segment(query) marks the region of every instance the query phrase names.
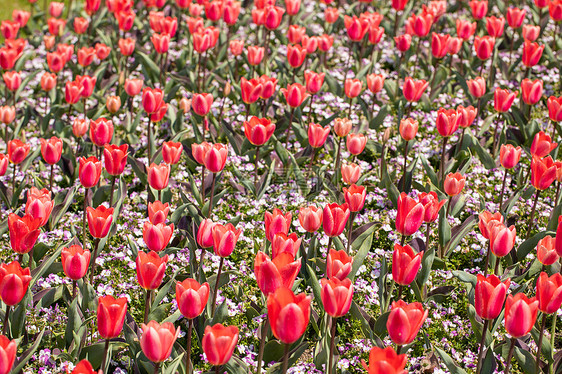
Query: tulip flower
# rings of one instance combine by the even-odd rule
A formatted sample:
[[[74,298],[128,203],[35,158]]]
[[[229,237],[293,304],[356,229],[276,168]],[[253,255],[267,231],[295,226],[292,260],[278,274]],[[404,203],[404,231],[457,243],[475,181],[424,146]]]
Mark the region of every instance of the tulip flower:
[[[353,155],[358,155],[363,152],[367,142],[367,138],[365,135],[357,133],[349,133],[346,139],[346,145],[349,152]]]
[[[347,136],[350,132],[352,128],[352,121],[347,118],[336,118],[333,125],[334,131],[338,137],[342,138]]]
[[[141,325],[143,332],[140,339],[140,344],[143,352],[147,358],[158,366],[170,356],[175,342],[179,336],[180,328],[175,328],[173,323],[169,322],[164,322],[161,324],[153,320],[145,324]]]
[[[410,77],[406,77],[402,90],[405,97],[407,101],[412,102],[416,102],[420,100],[421,96],[429,85],[429,83],[422,79],[420,80],[415,80]]]
[[[514,147],[509,144],[503,144],[500,149],[500,163],[505,169],[500,198],[500,203],[499,210],[502,211],[503,202],[503,198],[505,186],[507,175],[508,170],[516,166],[519,161],[521,154],[521,147]]]
[[[183,145],[179,142],[175,142],[170,141],[162,143],[162,156],[165,162],[170,165],[173,165],[179,162],[183,148]]]
[[[295,108],[300,106],[309,95],[306,91],[305,87],[298,83],[294,83],[287,86],[287,88],[282,88],[281,90],[288,104],[291,108]]]
[[[421,38],[426,37],[429,33],[434,21],[434,17],[432,13],[423,10],[420,15],[412,14],[412,16],[408,19],[409,27],[411,27],[413,34]]]
[[[269,120],[265,118],[260,118],[253,116],[249,121],[245,121],[244,124],[245,136],[253,145],[260,146],[266,143],[272,135],[275,130],[275,125]]]
[[[477,20],[484,18],[488,10],[488,1],[486,0],[473,0],[468,3],[471,9],[473,17]]]
[[[490,239],[490,249],[493,254],[500,258],[505,256],[511,251],[514,246],[516,238],[516,230],[514,225],[508,227],[504,224],[499,222],[495,224],[488,227]],[[498,266],[500,261],[498,259],[494,273],[497,273]]]
[[[89,361],[86,359],[84,359],[77,364],[71,374],[97,374],[97,373],[93,368]]]
[[[340,205],[336,203],[328,204],[324,207],[323,214],[322,223],[325,234],[331,238],[338,236],[342,233],[346,225],[350,215],[349,207],[347,203]],[[330,243],[327,248],[330,249]]]
[[[477,98],[481,98],[486,92],[486,82],[484,78],[480,76],[470,80],[467,80],[467,84],[471,95]]]
[[[384,349],[377,347],[373,347],[370,352],[369,357],[369,365],[367,365],[363,359],[361,362],[363,367],[367,372],[369,374],[378,374],[382,373],[389,374],[401,374],[405,373],[404,367],[405,368],[407,359],[405,354],[397,354],[395,350],[391,347],[387,347]]]
[[[27,195],[27,199],[25,207],[25,214],[31,216],[32,218],[36,218],[40,219],[40,227],[44,226],[48,221],[54,206],[54,204],[51,198],[51,192],[46,189],[39,190],[35,187],[33,187],[28,190]]]
[[[522,293],[519,293],[514,296],[512,295],[508,295],[505,306],[505,327],[508,333],[514,338],[519,338],[528,334],[532,328],[536,320],[539,305],[539,301],[535,297],[529,298]]]
[[[274,292],[282,286],[291,289],[298,274],[301,268],[301,260],[295,260],[293,255],[291,253],[285,252],[278,254],[271,260],[266,254],[261,251],[259,251],[255,258],[254,267],[254,271],[259,288],[266,297]]]
[[[166,264],[168,260],[168,254],[161,258],[154,250],[147,253],[140,251],[138,254],[136,261],[136,265],[137,279],[141,287],[147,290],[154,290],[159,287],[165,274],[166,268]]]
[[[14,306],[21,302],[27,291],[32,278],[31,277],[29,268],[22,268],[18,261],[11,261],[13,262],[0,264],[0,300],[9,307]],[[4,325],[3,330],[4,335],[8,331],[6,325]],[[7,310],[6,313],[10,313]]]
[[[170,166],[163,162],[161,164],[157,165],[153,163],[148,167],[148,181],[150,186],[154,189],[159,191],[159,195],[161,193],[160,191],[166,188],[168,185],[170,170]]]
[[[544,49],[544,45],[540,45],[537,43],[525,40],[523,46],[522,63],[528,68],[530,68],[538,64],[538,63],[541,58]]]
[[[458,195],[464,187],[465,181],[465,177],[459,173],[449,173],[446,177],[444,183],[444,189],[445,193],[451,197]]]
[[[525,78],[521,83],[522,98],[525,103],[529,105],[533,105],[537,103],[541,99],[543,92],[543,84],[542,80],[538,79],[532,82],[530,79]]]
[[[208,361],[211,365],[218,366],[226,364],[230,359],[238,342],[239,332],[238,328],[235,326],[223,326],[222,324],[218,323],[212,326],[206,326],[201,344],[203,350]]]
[[[0,373],[5,374],[10,373],[16,358],[17,350],[17,344],[16,340],[9,340],[5,335],[0,335],[0,357],[4,358],[0,364]],[[3,328],[6,330],[6,327]]]
[[[42,218],[39,217],[35,218],[28,214],[21,217],[13,213],[8,214],[8,226],[10,237],[10,244],[13,251],[19,254],[31,253],[30,256],[30,264],[32,259],[32,251],[35,244],[40,233],[40,226],[42,222]]]
[[[100,336],[105,339],[110,339],[118,337],[122,330],[124,321],[127,311],[127,299],[123,297],[117,299],[110,295],[109,295],[98,298],[97,320],[98,330]]]
[[[255,78],[248,80],[242,77],[240,82],[241,96],[243,102],[247,104],[246,116],[249,117],[249,104],[256,102],[260,97],[262,93],[263,89],[263,85],[260,80]]]
[[[48,140],[44,139],[40,139],[41,145],[41,153],[45,162],[51,166],[55,164],[60,160],[62,153],[62,140],[56,137],[52,137]]]
[[[523,25],[522,30],[522,35],[524,39],[533,42],[538,38],[541,29],[540,26],[527,25]]]
[[[421,265],[421,261],[423,256],[423,252],[415,253],[413,249],[409,245],[401,246],[395,243],[393,255],[392,270],[393,280],[400,285],[398,298],[401,298],[401,290],[402,286],[409,286],[415,278]]]
[[[310,233],[312,233],[318,230],[322,223],[323,215],[323,210],[312,205],[304,207],[299,210],[299,216],[298,214],[299,223],[304,230]],[[288,233],[288,226],[287,231]]]
[[[300,45],[289,45],[287,48],[287,59],[292,68],[296,68],[300,67],[303,63],[305,59],[307,54],[307,49]]]
[[[348,185],[356,183],[361,175],[361,167],[358,165],[354,163],[350,163],[348,164],[344,164],[341,166],[341,170],[342,178],[345,184],[349,184]]]
[[[192,100],[192,108],[195,113],[199,115],[204,117],[209,113],[214,99],[211,93],[199,93],[193,95]]]
[[[90,263],[91,255],[89,250],[83,248],[79,245],[71,245],[73,246],[63,248],[61,254],[62,265],[65,275],[74,281],[76,281],[82,278],[86,275]],[[76,290],[75,285],[73,285],[73,298],[75,295]]]
[[[428,312],[427,310],[424,311],[421,303],[417,302],[408,304],[401,300],[399,300],[392,303],[391,310],[386,324],[388,333],[393,342],[399,346],[410,344],[415,338],[419,330],[427,318]]]
[[[350,273],[352,269],[353,261],[353,257],[349,256],[344,250],[337,251],[333,249],[329,249],[326,264],[326,277],[329,279],[336,278],[340,280],[344,280]]]
[[[99,208],[94,209],[90,207],[87,207],[87,213],[88,225],[90,233],[93,237],[99,239],[103,238],[107,236],[113,220],[113,216],[114,208],[106,208],[103,204],[97,207]]]
[[[275,337],[285,344],[291,344],[298,340],[304,333],[309,322],[311,305],[312,298],[303,293],[296,295],[289,289],[285,287],[280,287],[274,293],[268,294],[267,303],[268,317],[270,321],[272,331]]]
[[[79,158],[79,178],[82,185],[87,189],[91,188],[97,184],[101,175],[102,166],[100,161],[96,157],[92,156],[87,158],[83,157]]]
[[[322,125],[314,123],[310,123],[308,129],[308,140],[311,147],[316,149],[322,147],[326,141],[328,136],[330,132],[330,128],[327,124],[324,128]],[[314,151],[312,157],[314,157],[316,151]]]
[[[283,233],[275,234],[271,243],[272,251],[272,256],[274,259],[278,255],[286,252],[290,254],[294,259],[300,247],[302,239],[298,237],[295,232],[289,235]]]
[[[556,251],[555,244],[555,238],[548,235],[538,241],[537,248],[537,258],[542,265],[548,266],[558,261],[559,257]]]
[[[543,132],[545,131],[539,131],[535,136],[531,145],[530,152],[532,156],[536,156],[542,158],[546,156],[557,147],[557,143],[551,141],[551,137]]]
[[[344,17],[344,24],[348,35],[351,40],[356,42],[362,40],[369,29],[369,25],[368,20],[359,18],[356,16],[351,17],[346,15]]]
[[[292,215],[290,212],[284,213],[279,209],[275,208],[272,213],[266,211],[264,219],[265,231],[266,236],[267,240],[272,241],[275,234],[280,233],[288,234],[291,225]]]
[[[319,92],[322,87],[323,83],[324,83],[325,73],[318,73],[308,70],[305,73],[306,88],[307,92],[308,92],[313,95]]]
[[[27,157],[29,153],[30,149],[30,144],[25,143],[18,139],[14,139],[9,141],[7,147],[7,151],[9,159],[12,164],[17,165],[23,162]]]
[[[397,213],[395,225],[398,232],[403,236],[401,245],[404,245],[405,237],[409,236],[416,232],[423,222],[424,214],[425,213],[423,205],[407,195],[406,193],[402,192],[397,203]]]
[[[159,252],[166,248],[169,243],[174,230],[174,224],[167,225],[164,223],[153,224],[149,221],[146,221],[143,226],[143,239],[148,249],[152,251]]]
[[[328,279],[324,278],[321,281],[321,298],[323,306],[327,314],[334,318],[337,318],[343,316],[348,312],[351,305],[353,294],[353,285],[350,279],[348,278],[341,280],[337,278]],[[332,323],[336,323],[333,320]]]

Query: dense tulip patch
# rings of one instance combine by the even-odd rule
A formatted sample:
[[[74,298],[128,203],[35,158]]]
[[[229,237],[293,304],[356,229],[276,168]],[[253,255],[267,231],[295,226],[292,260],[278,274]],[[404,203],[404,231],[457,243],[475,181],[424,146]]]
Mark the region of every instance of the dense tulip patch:
[[[562,162],[557,160],[562,128],[562,1],[538,0],[510,4],[495,0],[448,1],[292,0],[85,0],[79,3],[29,0],[29,7],[1,16],[0,75],[0,235],[0,374],[17,373],[258,373],[554,373],[562,371],[559,315],[562,303]]]

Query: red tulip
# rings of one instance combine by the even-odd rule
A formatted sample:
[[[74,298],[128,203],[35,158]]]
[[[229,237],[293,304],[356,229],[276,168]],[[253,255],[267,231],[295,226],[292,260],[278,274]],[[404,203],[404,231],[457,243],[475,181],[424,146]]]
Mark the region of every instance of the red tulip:
[[[554,162],[550,155],[544,158],[533,156],[531,164],[531,183],[536,189],[540,190],[544,190],[548,188],[556,178],[557,167],[558,168],[560,164],[558,161]]]
[[[327,124],[324,128],[319,124],[314,123],[310,123],[308,129],[308,140],[311,147],[315,148],[319,148],[323,146],[326,141],[328,136],[330,132],[330,128]]]
[[[301,260],[295,260],[291,254],[286,252],[279,254],[271,260],[266,254],[261,251],[259,251],[255,258],[254,267],[254,271],[258,285],[263,294],[267,296],[275,291],[282,286],[291,289],[298,274],[301,268]]]
[[[157,112],[161,106],[163,102],[163,94],[162,90],[157,88],[153,89],[154,88],[145,87],[142,92],[142,104],[144,109],[148,114],[152,114]],[[132,96],[134,95],[129,95]]]
[[[488,226],[488,231],[490,242],[490,249],[495,256],[499,257],[504,257],[511,251],[514,246],[516,238],[516,230],[514,225],[508,227],[502,223],[498,223],[492,224]]]
[[[347,97],[351,99],[356,97],[361,93],[362,87],[363,89],[362,82],[358,79],[346,79],[345,82],[344,88],[345,94]]]
[[[423,222],[430,223],[436,221],[440,210],[446,202],[447,200],[445,199],[439,202],[438,196],[437,196],[436,192],[432,191],[428,193],[423,192],[419,194],[418,198],[420,202],[424,208],[424,213]]]
[[[267,100],[268,99],[275,93],[275,91],[277,83],[277,79],[270,77],[266,75],[262,75],[259,79],[260,84],[262,85],[262,89],[260,94],[260,98]]]
[[[397,232],[405,236],[409,236],[417,231],[423,222],[424,214],[424,205],[410,197],[406,193],[402,192],[398,200],[396,221],[395,223]]]
[[[143,226],[143,239],[148,249],[152,251],[159,252],[166,248],[169,243],[174,230],[174,224],[167,225],[164,223],[153,224],[149,221],[146,221]]]
[[[457,106],[457,110],[459,126],[465,128],[469,127],[472,124],[476,117],[477,113],[477,109],[472,106],[465,107],[461,105]]]
[[[104,148],[104,156],[105,168],[108,173],[113,176],[118,176],[122,174],[126,165],[127,161],[128,151],[128,146],[129,145],[125,144],[121,146],[106,144]]]
[[[404,83],[403,88],[403,92],[404,96],[408,101],[412,102],[416,102],[420,100],[421,96],[429,85],[429,83],[422,79],[420,80],[414,80],[410,77],[406,77]]]
[[[524,40],[528,40],[532,42],[536,40],[538,37],[540,33],[540,26],[526,25],[524,25],[522,29],[522,35],[524,39]]]
[[[345,184],[349,184],[348,185],[356,183],[361,175],[361,167],[358,165],[354,163],[349,163],[351,164],[342,164],[341,169],[342,178]]]
[[[88,225],[90,233],[94,238],[103,238],[107,236],[112,223],[113,219],[114,208],[106,208],[103,204],[94,209],[91,207],[86,207],[87,215]]]
[[[32,278],[30,275],[30,268],[22,268],[18,261],[13,261],[7,265],[6,263],[0,264],[0,300],[8,306],[13,306],[19,304],[27,292],[30,283]],[[4,364],[0,361],[0,367]]]
[[[212,326],[206,326],[203,338],[201,344],[208,362],[212,365],[218,366],[226,364],[230,359],[238,342],[239,332],[238,328],[235,326],[224,326],[219,323]]]
[[[24,161],[27,157],[29,153],[30,148],[29,144],[25,143],[18,139],[9,140],[7,148],[8,155],[10,162],[17,165]]]
[[[205,163],[205,157],[206,153],[210,150],[212,146],[211,144],[206,142],[203,142],[199,144],[195,143],[192,144],[192,154],[195,160],[200,164],[204,165]]]
[[[260,97],[262,93],[263,89],[262,82],[258,79],[253,78],[253,79],[248,80],[243,77],[242,76],[240,84],[242,99],[243,103],[250,104],[256,102]]]
[[[212,229],[213,247],[215,254],[219,256],[224,258],[230,256],[234,249],[236,245],[238,239],[242,231],[241,229],[237,229],[230,223],[224,225],[216,223]]]
[[[534,81],[532,81],[526,77],[521,83],[522,98],[525,103],[529,105],[533,105],[537,103],[541,98],[543,94],[543,84],[542,80],[538,79]]]
[[[287,48],[287,59],[289,63],[293,68],[297,68],[301,66],[303,63],[306,57],[307,52],[306,48],[303,47],[299,45],[289,45]]]
[[[517,29],[522,26],[522,24],[525,18],[526,10],[513,7],[510,7],[507,11],[506,18],[509,26],[513,29]]]
[[[170,40],[170,35],[166,34],[153,33],[150,39],[154,47],[154,49],[157,53],[162,54],[168,52]]]
[[[348,278],[341,280],[337,278],[328,279],[324,278],[321,281],[321,298],[324,309],[328,315],[334,318],[341,317],[348,313],[349,309],[350,309],[353,296],[353,285],[350,279]]]
[[[143,85],[143,81],[140,79],[126,79],[124,85],[124,89],[127,94],[128,95],[132,97],[138,95],[141,91]],[[154,104],[149,104],[151,109],[151,106]]]
[[[310,314],[310,307],[312,298],[303,293],[296,295],[289,289],[284,287],[280,287],[273,293],[269,294],[267,301],[267,309],[272,331],[275,337],[285,344],[291,344],[298,340],[304,333],[309,322]]]
[[[483,19],[488,10],[488,1],[486,0],[473,0],[468,3],[471,9],[473,17],[477,20]]]
[[[495,223],[495,222],[502,223],[504,222],[504,219],[500,212],[492,213],[488,211],[484,211],[479,214],[479,223],[478,225],[481,232],[485,239],[490,239],[490,233],[491,229]]]
[[[486,18],[486,27],[488,34],[492,37],[497,38],[502,36],[504,30],[505,20],[503,17],[498,18],[494,16],[491,16]]]
[[[410,34],[405,34],[397,36],[394,38],[396,45],[397,49],[402,52],[406,52],[410,47],[412,38]]]
[[[210,288],[208,283],[199,284],[195,279],[188,278],[181,282],[176,282],[176,299],[178,308],[184,317],[191,320],[202,314],[206,307],[210,292]]]
[[[440,108],[437,113],[436,126],[438,131],[440,135],[444,137],[448,137],[452,135],[458,128],[460,124],[460,118],[459,114],[456,110],[452,109],[448,109]]]
[[[557,98],[558,97],[550,96],[547,101],[547,105],[549,114],[549,118],[553,121],[559,122],[562,121],[562,96]]]
[[[385,29],[381,27],[376,26],[372,24],[371,24],[368,29],[369,34],[368,35],[368,39],[370,44],[374,44],[374,45],[378,44],[381,40],[385,32]]]
[[[420,15],[413,14],[408,20],[409,25],[412,29],[413,34],[421,38],[423,38],[428,35],[434,20],[433,14],[424,10]]]
[[[8,20],[3,20],[0,25],[0,31],[6,40],[7,39],[16,39],[19,31],[20,26],[19,22]]]
[[[503,308],[503,306],[510,283],[510,279],[506,279],[503,283],[496,275],[491,274],[486,277],[477,273],[477,282],[475,288],[475,294],[474,299],[476,312],[480,318],[487,320],[492,320],[498,317]]]
[[[338,20],[339,16],[339,12],[338,8],[332,7],[326,7],[324,11],[324,17],[326,22],[330,24],[334,23]]]
[[[522,150],[521,147],[514,147],[510,144],[503,144],[500,149],[500,162],[503,167],[507,169],[511,169],[517,165],[520,159]]]
[[[183,145],[181,143],[177,142],[168,141],[163,143],[162,148],[162,155],[163,159],[167,164],[172,165],[178,163],[181,156],[181,153],[183,149]]]
[[[265,214],[264,224],[265,226],[265,232],[267,240],[272,241],[275,234],[280,233],[288,234],[291,224],[292,215],[289,211],[285,214],[279,209],[275,208],[272,213],[266,211]]]
[[[535,297],[529,298],[522,293],[519,293],[514,296],[509,294],[506,301],[504,319],[506,331],[514,338],[519,338],[525,336],[530,332],[534,325],[537,317],[539,301],[537,301]]]
[[[442,58],[446,56],[448,51],[449,41],[451,36],[448,34],[442,34],[433,32],[432,35],[431,46],[432,56],[438,59]]]
[[[41,145],[41,153],[45,162],[51,165],[56,164],[60,160],[62,153],[62,140],[58,138],[53,136],[48,140],[44,139],[40,139]]]
[[[405,354],[397,354],[392,347],[387,347],[384,349],[375,346],[371,350],[369,356],[369,365],[366,364],[364,360],[361,361],[362,365],[368,374],[407,374],[405,369],[407,359]]]
[[[543,271],[539,276],[536,286],[536,298],[538,302],[538,309],[544,313],[549,314],[555,313],[560,307],[562,303],[562,274],[556,273],[549,277],[547,273]]]
[[[11,212],[8,217],[8,226],[10,237],[10,242],[12,250],[17,253],[22,254],[30,252],[34,246],[40,233],[40,229],[42,220],[41,218],[35,218],[27,214],[21,217]]]
[[[153,290],[159,287],[165,274],[166,268],[166,264],[168,260],[168,254],[161,258],[156,252],[150,251],[147,255],[147,253],[140,251],[136,259],[136,265],[137,279],[141,287],[147,290]]]
[[[244,121],[244,128],[246,137],[252,145],[260,146],[266,143],[273,134],[276,126],[269,120],[265,118],[259,118],[254,116],[248,121]]]
[[[4,47],[0,48],[0,66],[2,69],[7,70],[12,69],[15,65],[15,63],[19,56],[19,54],[17,50],[12,48],[11,48]]]
[[[227,25],[231,26],[235,25],[238,19],[241,9],[241,3],[237,1],[228,1],[230,2],[226,2],[222,5],[224,6],[223,19]]]
[[[367,142],[367,138],[363,134],[355,133],[357,134],[351,133],[347,136],[346,141],[346,145],[349,152],[354,155],[358,155],[363,152]]]
[[[546,156],[557,147],[557,143],[551,141],[551,137],[540,130],[535,136],[532,143],[530,150],[531,155],[540,157],[541,158]]]
[[[416,276],[421,265],[421,261],[423,256],[423,252],[415,253],[413,249],[409,245],[401,246],[399,244],[395,244],[393,253],[392,272],[393,280],[400,285],[406,286],[412,283]]]
[[[87,158],[81,157],[79,160],[79,178],[82,185],[86,188],[91,188],[97,184],[101,175],[102,166],[100,161],[96,157],[92,156]]]
[[[214,143],[205,154],[204,162],[205,166],[209,171],[213,173],[217,173],[223,170],[228,156],[228,149],[226,145],[219,143]]]
[[[457,19],[456,22],[456,28],[457,36],[466,41],[470,39],[474,34],[476,29],[476,22],[470,22],[465,20]]]
[[[16,111],[14,106],[1,106],[0,109],[0,122],[1,122],[7,125],[11,123],[15,120],[16,112]]]
[[[444,190],[447,195],[451,196],[455,196],[461,193],[464,187],[465,183],[465,178],[462,174],[458,173],[449,173],[446,177],[444,183]]]
[[[83,67],[87,67],[88,66],[93,62],[95,55],[95,48],[91,47],[84,47],[79,49],[77,53],[78,63],[80,65]]]
[[[408,304],[401,300],[399,300],[392,303],[391,311],[386,324],[389,335],[393,342],[398,345],[403,345],[410,344],[415,338],[419,330],[427,318],[428,312],[427,310],[424,311],[421,303],[417,302]]]
[[[120,38],[118,42],[119,50],[120,48],[120,53],[124,56],[131,56],[133,53],[135,49],[136,44],[136,40],[135,39],[127,38]]]
[[[336,203],[331,203],[333,204],[328,204],[324,207],[322,223],[325,234],[330,237],[335,237],[340,235],[344,230],[350,215],[349,205],[346,203],[339,205]]]
[[[470,92],[472,96],[476,97],[474,98],[479,98],[483,96],[486,92],[486,82],[483,77],[480,77],[480,76],[470,80],[467,80],[467,84]]]
[[[513,102],[517,95],[517,92],[512,92],[506,89],[495,88],[494,97],[494,108],[497,112],[501,112],[501,113],[509,111]]]
[[[123,297],[117,299],[110,295],[99,297],[98,302],[97,316],[98,326],[98,331],[100,336],[105,339],[111,339],[119,336],[122,330],[124,321],[127,311],[127,299]]]
[[[558,22],[562,20],[562,2],[559,0],[550,0],[552,1],[548,2],[549,14],[553,21]]]
[[[281,90],[289,106],[293,108],[299,107],[309,95],[306,91],[305,87],[298,83],[294,83],[287,86],[287,88],[282,88]]]
[[[40,190],[34,187],[33,187],[28,190],[27,195],[27,199],[25,207],[25,213],[31,217],[40,219],[40,226],[44,226],[47,222],[49,218],[53,208],[54,204],[51,198],[51,193],[49,190],[45,189]]]
[[[548,266],[558,261],[559,257],[556,251],[555,244],[555,238],[548,235],[538,241],[537,248],[537,258],[542,265]]]
[[[357,212],[362,210],[365,202],[366,194],[366,190],[364,186],[358,186],[353,184],[348,188],[344,187],[343,190],[345,200],[348,205],[351,212]]]
[[[323,84],[325,76],[325,73],[318,73],[308,70],[305,72],[306,90],[311,94],[315,94],[319,92]]]
[[[494,37],[486,35],[487,36],[476,36],[474,39],[474,48],[477,56],[480,60],[484,61],[490,58],[492,55],[493,50],[495,45],[495,41]]]
[[[150,186],[154,189],[159,191],[164,189],[168,186],[170,170],[170,166],[163,162],[158,165],[154,163],[151,164],[148,169],[148,181]]]
[[[75,367],[71,374],[97,374],[97,373],[93,368],[89,361],[86,359],[84,359],[78,363]]]
[[[298,216],[299,222],[301,226],[305,231],[309,232],[313,232],[317,231],[322,223],[323,211],[322,209],[316,207],[311,205],[311,206],[304,207],[299,210],[299,214]],[[287,231],[288,233],[288,226]]]
[[[344,17],[344,24],[348,34],[349,38],[353,41],[360,41],[363,39],[369,28],[369,23],[367,19],[362,19],[355,16],[351,17],[346,15]]]
[[[113,136],[114,128],[112,121],[104,118],[99,118],[96,120],[90,121],[90,137],[93,143],[100,147],[106,146],[104,145],[109,144]]]
[[[206,116],[210,111],[213,102],[213,98],[212,94],[208,93],[202,93],[198,94],[194,94],[192,98],[192,108],[195,113],[201,116]]]
[[[63,248],[61,253],[61,257],[63,270],[66,276],[75,281],[82,278],[86,275],[90,263],[91,255],[90,251],[84,249],[79,245],[71,245],[73,246]]]
[[[271,5],[264,8],[264,26],[269,30],[274,30],[276,29],[281,25],[282,17],[285,11],[284,9],[273,5]]]
[[[247,55],[248,61],[250,65],[255,66],[259,65],[263,59],[265,50],[263,47],[253,46],[249,46],[248,49]]]
[[[537,65],[542,55],[544,49],[544,45],[540,45],[531,41],[525,40],[523,47],[522,62],[526,67],[531,67]]]
[[[21,28],[25,27],[31,15],[31,13],[23,10],[15,9],[12,12],[12,20],[18,23],[19,23],[20,27]]]
[[[331,248],[330,249],[327,257],[326,268],[326,277],[329,279],[336,278],[340,280],[344,280],[350,273],[352,269],[353,261],[353,257],[349,256],[344,250],[337,251]]]
[[[293,233],[289,235],[281,232],[274,235],[272,242],[271,240],[272,257],[275,258],[282,253],[289,253],[294,259],[300,247],[302,239],[298,238],[297,234]]]

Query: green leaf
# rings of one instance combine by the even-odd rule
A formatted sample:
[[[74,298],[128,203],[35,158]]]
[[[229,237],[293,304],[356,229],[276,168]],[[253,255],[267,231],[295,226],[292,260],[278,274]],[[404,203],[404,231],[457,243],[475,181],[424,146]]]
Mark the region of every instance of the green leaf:
[[[458,246],[461,241],[468,233],[472,231],[474,227],[477,223],[478,218],[476,214],[469,217],[460,225],[452,229],[453,233],[445,248],[446,257],[451,254],[454,249]]]
[[[521,367],[522,371],[527,374],[533,374],[537,373],[535,369],[535,358],[530,352],[519,347],[515,346],[514,355],[517,361]]]
[[[466,374],[466,371],[459,367],[449,355],[444,351],[437,347],[433,347],[436,353],[441,359],[451,374]]]
[[[27,363],[31,358],[38,348],[45,332],[45,328],[44,328],[35,339],[34,343],[29,349],[22,353],[22,354],[15,362],[11,372],[13,373],[17,373],[21,372]]]
[[[353,263],[351,273],[350,271],[349,278],[353,281],[360,267],[362,266],[365,259],[371,248],[373,236],[375,234],[373,233],[362,242],[360,247],[353,259]]]

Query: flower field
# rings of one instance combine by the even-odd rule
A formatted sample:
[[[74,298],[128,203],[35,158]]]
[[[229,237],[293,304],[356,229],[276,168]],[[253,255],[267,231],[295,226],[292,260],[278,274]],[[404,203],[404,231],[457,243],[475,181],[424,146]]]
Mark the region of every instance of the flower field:
[[[0,17],[0,95],[0,373],[166,373],[270,373],[386,374],[403,373],[562,373],[562,280],[560,260],[562,253],[562,162],[557,160],[562,129],[562,0],[501,2],[496,0],[444,1],[243,0],[102,0],[67,1],[33,0]]]

